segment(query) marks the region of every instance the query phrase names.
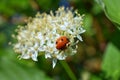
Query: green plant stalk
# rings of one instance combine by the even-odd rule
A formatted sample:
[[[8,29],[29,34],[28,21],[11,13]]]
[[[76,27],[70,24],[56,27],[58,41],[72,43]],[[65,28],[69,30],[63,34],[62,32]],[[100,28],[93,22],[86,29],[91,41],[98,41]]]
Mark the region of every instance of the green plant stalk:
[[[64,61],[60,61],[61,64],[67,73],[68,75],[71,79],[72,80],[77,80],[74,74],[67,63]]]

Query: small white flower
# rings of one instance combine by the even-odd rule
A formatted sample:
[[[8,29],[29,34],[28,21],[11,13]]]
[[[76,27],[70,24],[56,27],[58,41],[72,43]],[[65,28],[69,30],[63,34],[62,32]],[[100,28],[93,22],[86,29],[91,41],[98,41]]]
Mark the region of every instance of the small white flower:
[[[27,59],[33,58],[32,59],[33,61],[37,61],[37,59],[38,53],[35,51],[27,51],[30,53],[26,53],[22,54],[20,58]]]
[[[55,16],[51,10],[50,14],[43,13],[43,14],[38,13],[35,18],[30,18],[26,26],[18,26],[21,28],[17,29],[18,33],[15,38],[16,38],[18,42],[14,44],[14,48],[15,52],[21,53],[19,58],[28,59],[32,58],[32,60],[37,61],[37,56],[42,52],[44,52],[45,58],[50,58],[52,59],[53,67],[54,68],[57,62],[57,60],[65,60],[67,56],[73,55],[77,53],[77,43],[82,40],[81,34],[85,32],[85,31],[82,27],[83,20],[83,16],[82,16],[76,12],[73,12],[72,9],[64,9],[64,7],[61,7],[56,11]],[[79,40],[75,40],[76,37]],[[65,37],[60,37],[63,36]]]
[[[57,59],[53,58],[52,62],[53,66],[52,67],[54,68],[57,62]]]

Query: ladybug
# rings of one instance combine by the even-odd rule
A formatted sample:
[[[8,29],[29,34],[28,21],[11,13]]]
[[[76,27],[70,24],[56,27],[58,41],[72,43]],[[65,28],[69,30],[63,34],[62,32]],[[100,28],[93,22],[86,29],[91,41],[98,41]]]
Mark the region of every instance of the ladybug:
[[[56,47],[58,50],[62,50],[66,49],[66,48],[69,44],[69,40],[66,36],[63,36],[59,37],[56,41]]]

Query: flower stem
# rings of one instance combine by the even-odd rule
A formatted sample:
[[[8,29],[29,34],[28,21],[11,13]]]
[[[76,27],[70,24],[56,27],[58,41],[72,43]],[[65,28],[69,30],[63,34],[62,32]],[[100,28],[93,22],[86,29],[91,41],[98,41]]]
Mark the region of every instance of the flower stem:
[[[60,61],[61,64],[67,73],[68,75],[71,79],[72,80],[77,80],[74,74],[67,63],[64,61]]]

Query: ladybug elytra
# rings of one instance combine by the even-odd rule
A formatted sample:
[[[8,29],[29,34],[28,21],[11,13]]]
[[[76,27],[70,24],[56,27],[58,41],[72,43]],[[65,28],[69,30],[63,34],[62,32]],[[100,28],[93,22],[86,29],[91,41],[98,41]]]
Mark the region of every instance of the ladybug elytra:
[[[58,50],[62,50],[66,49],[67,46],[69,42],[69,40],[66,36],[63,36],[59,37],[56,41],[56,47]]]

